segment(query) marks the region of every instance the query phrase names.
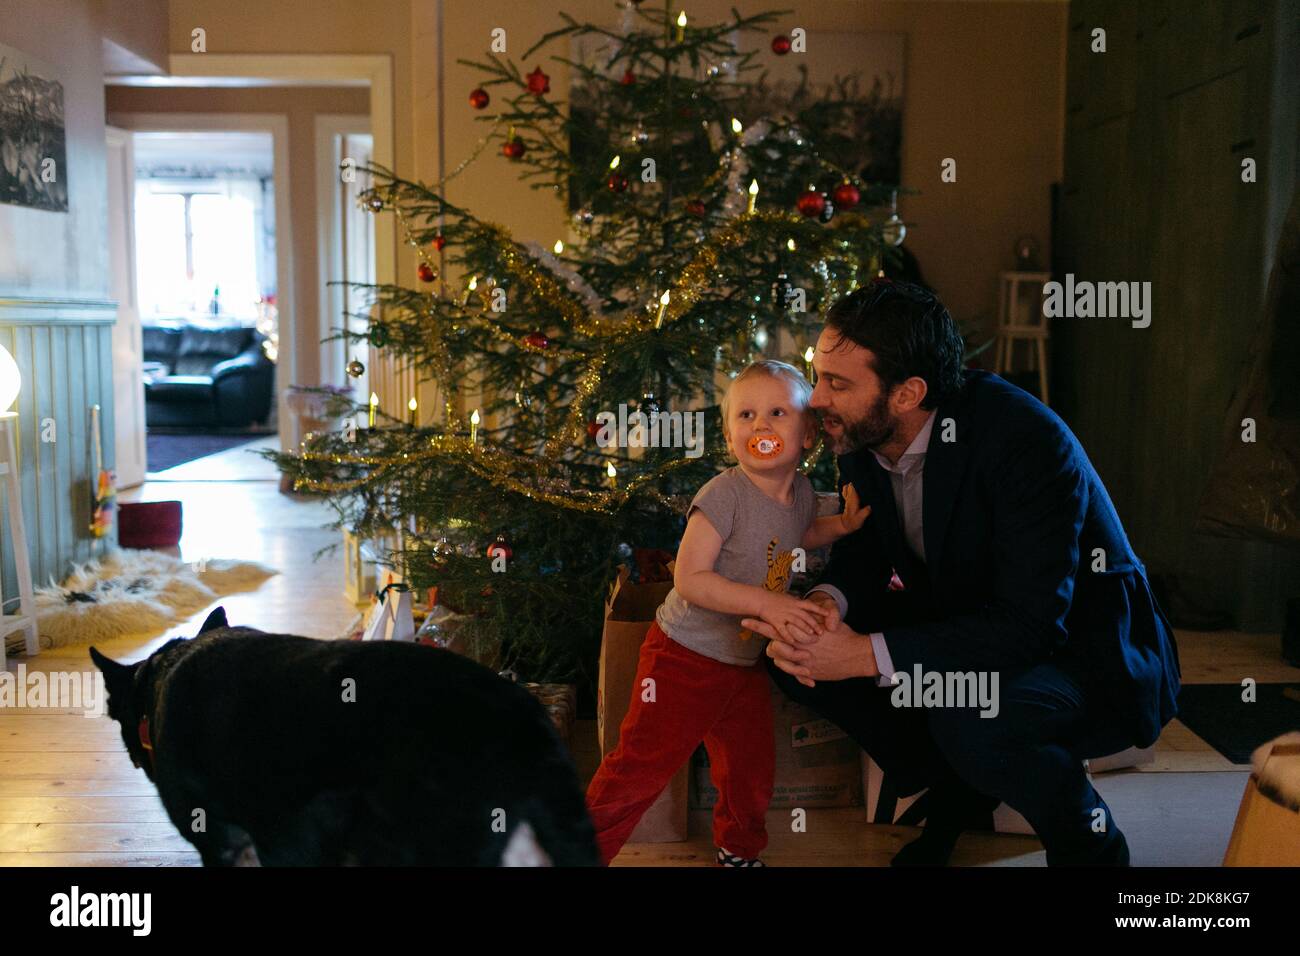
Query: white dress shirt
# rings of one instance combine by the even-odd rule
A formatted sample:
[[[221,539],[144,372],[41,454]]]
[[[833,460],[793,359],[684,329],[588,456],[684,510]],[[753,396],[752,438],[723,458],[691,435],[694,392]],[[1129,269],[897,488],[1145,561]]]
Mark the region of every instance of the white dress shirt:
[[[923,529],[923,469],[936,411],[932,410],[921,429],[895,464],[873,449],[872,452],[880,466],[889,474],[897,513],[900,517],[906,544],[921,561],[925,561]],[[894,668],[882,632],[875,632],[870,635],[879,675],[876,682],[880,687],[893,685]],[[847,614],[847,600],[841,591],[832,585],[827,584],[812,588],[830,594],[836,602],[842,619]]]

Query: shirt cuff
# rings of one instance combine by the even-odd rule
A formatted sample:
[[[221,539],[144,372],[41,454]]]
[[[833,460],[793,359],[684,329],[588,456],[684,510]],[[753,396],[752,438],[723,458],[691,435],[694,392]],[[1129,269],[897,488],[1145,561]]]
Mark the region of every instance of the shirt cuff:
[[[875,632],[870,634],[872,644],[879,676],[876,678],[877,686],[884,687],[890,687],[895,685],[893,664],[882,632]]]
[[[810,589],[805,595],[805,599],[810,594],[819,591],[829,594],[835,601],[838,608],[841,621],[843,621],[847,612],[847,600],[840,590],[833,585],[823,584]]]

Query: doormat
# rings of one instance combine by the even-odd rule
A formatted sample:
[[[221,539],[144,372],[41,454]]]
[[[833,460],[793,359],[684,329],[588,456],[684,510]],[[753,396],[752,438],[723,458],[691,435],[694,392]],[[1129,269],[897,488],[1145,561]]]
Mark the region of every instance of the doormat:
[[[1178,719],[1234,764],[1250,765],[1252,753],[1259,746],[1288,732],[1300,730],[1300,701],[1283,695],[1289,687],[1292,693],[1300,693],[1300,684],[1260,683],[1255,686],[1255,701],[1243,701],[1244,688],[1239,684],[1184,684],[1180,692]]]
[[[265,436],[261,434],[237,434],[233,435],[204,433],[164,434],[151,430],[146,434],[148,469],[150,473],[163,471],[188,462],[257,441]]]

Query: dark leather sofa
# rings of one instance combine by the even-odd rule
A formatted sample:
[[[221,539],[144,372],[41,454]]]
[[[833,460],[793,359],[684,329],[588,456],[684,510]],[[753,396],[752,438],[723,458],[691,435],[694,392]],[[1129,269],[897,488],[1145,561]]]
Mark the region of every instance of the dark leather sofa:
[[[143,327],[143,357],[145,362],[146,418],[147,426],[244,426],[268,420],[274,392],[274,365],[264,353],[263,336],[252,327],[232,326],[212,328],[177,324],[173,325],[147,325]]]

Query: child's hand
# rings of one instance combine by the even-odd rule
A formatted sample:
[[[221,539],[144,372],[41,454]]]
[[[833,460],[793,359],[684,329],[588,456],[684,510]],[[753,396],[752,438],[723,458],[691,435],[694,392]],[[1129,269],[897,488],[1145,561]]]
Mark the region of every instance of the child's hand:
[[[786,643],[809,643],[824,630],[826,611],[823,607],[811,601],[797,598],[785,593],[769,592],[758,612],[757,616],[774,628]]]
[[[844,511],[839,516],[846,535],[860,529],[871,512],[871,506],[861,506],[855,487],[850,483],[845,485],[841,492],[845,501]]]

